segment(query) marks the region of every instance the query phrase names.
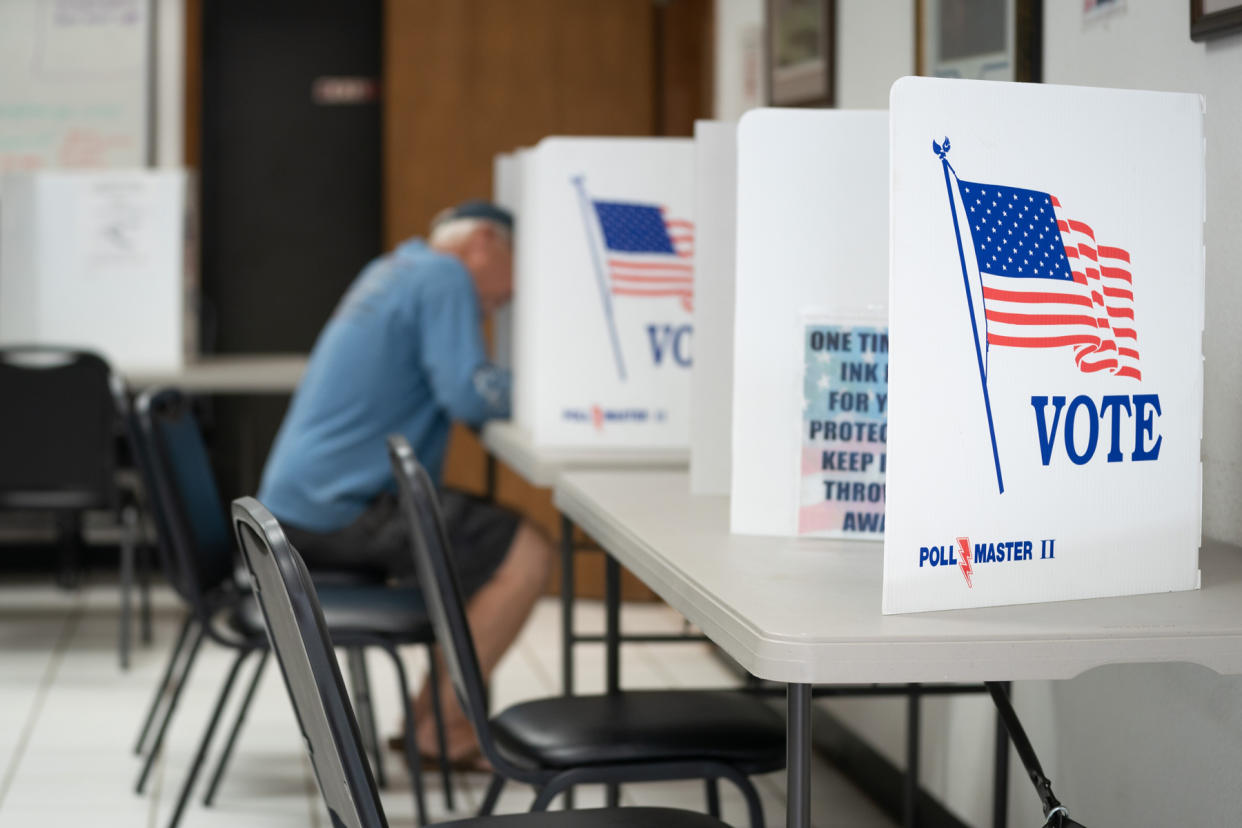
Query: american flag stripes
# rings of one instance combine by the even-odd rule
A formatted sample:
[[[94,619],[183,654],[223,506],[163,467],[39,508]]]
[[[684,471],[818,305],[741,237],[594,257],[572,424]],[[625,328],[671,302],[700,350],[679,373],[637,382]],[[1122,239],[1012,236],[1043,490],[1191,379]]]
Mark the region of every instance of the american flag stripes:
[[[1028,348],[1069,348],[1079,370],[1141,379],[1129,254],[1124,249],[1099,244],[1090,225],[1067,215],[1056,197],[1040,191],[957,180],[957,184],[981,280],[988,346]]]
[[[664,207],[651,204],[594,200],[592,204],[600,225],[611,292],[614,296],[631,297],[676,297],[688,312],[692,308],[693,280],[694,226],[689,220],[667,218]]]

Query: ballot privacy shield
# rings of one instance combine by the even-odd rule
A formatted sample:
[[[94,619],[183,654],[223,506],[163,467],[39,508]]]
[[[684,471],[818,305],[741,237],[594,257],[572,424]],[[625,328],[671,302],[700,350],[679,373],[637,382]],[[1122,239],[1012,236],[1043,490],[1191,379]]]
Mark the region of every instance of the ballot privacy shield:
[[[693,142],[686,139],[548,138],[519,156],[521,189],[518,221],[515,322],[515,410],[539,446],[612,446],[670,448],[688,445],[690,374],[693,358],[692,312],[694,299]]]
[[[890,431],[883,611],[902,612],[1190,589],[1197,587],[1201,496],[1204,160],[1202,99],[1195,95],[909,78],[896,82],[891,96]]]
[[[737,534],[794,536],[811,526],[826,528],[832,506],[824,506],[804,525],[799,512],[815,477],[801,474],[806,346],[802,333],[808,313],[883,321],[886,317],[888,217],[887,113],[869,111],[795,109],[760,109],[747,112],[738,125],[736,300],[734,338],[733,437],[730,527]],[[856,493],[853,486],[832,492],[833,498]],[[865,510],[874,515],[874,502]]]

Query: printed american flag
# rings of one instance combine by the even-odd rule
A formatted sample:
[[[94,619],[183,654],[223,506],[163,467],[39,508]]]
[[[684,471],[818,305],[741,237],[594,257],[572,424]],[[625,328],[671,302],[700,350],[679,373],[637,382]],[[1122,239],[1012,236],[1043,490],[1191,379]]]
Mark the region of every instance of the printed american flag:
[[[664,208],[657,205],[594,200],[593,204],[603,236],[607,267],[613,296],[676,297],[688,312],[692,308],[693,280],[694,227],[691,221],[666,218]]]
[[[957,180],[980,272],[989,346],[1029,348],[1070,348],[1081,372],[1104,372],[1141,380],[1129,253],[1121,248],[1098,244],[1093,229],[1086,223],[1066,216],[1057,197],[1038,191]]]

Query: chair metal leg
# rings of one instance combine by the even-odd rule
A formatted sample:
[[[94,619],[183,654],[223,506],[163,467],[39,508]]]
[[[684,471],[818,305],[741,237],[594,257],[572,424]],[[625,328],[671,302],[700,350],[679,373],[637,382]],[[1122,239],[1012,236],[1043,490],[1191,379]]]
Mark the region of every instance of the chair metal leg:
[[[749,820],[752,828],[764,828],[765,824],[761,802],[758,792],[749,778],[739,772],[730,778],[742,793],[746,802]]]
[[[119,633],[119,656],[121,669],[128,670],[130,661],[130,649],[132,637],[132,589],[134,580],[136,545],[136,510],[131,504],[120,511],[122,534],[120,548],[120,593],[121,603]]]
[[[80,554],[83,544],[81,532],[81,516],[75,511],[62,511],[57,514],[58,545],[60,551],[58,585],[66,589],[76,588],[80,582]]]
[[[180,679],[174,687],[172,696],[145,760],[135,787],[136,793],[143,793],[153,764],[161,749],[169,726],[184,687],[188,682],[188,678],[204,636],[201,626],[195,624],[195,630],[184,670],[181,674]]]
[[[265,648],[261,651],[250,682],[237,713],[236,718],[209,782],[203,801],[204,806],[209,807],[213,804],[219,786],[252,702],[253,697],[259,684],[271,651]]]
[[[416,811],[417,825],[427,825],[424,785],[421,772],[421,765],[413,716],[407,714],[404,718],[406,760],[410,770]],[[407,700],[411,697],[408,679],[396,648],[390,645],[384,645],[395,666],[399,684],[399,698]]]
[[[705,780],[706,800],[707,811],[710,816],[719,818],[720,814],[719,780],[715,778],[709,778]]]
[[[542,812],[547,810],[552,801],[565,787],[552,784],[548,784],[541,788],[536,788],[536,797],[529,809],[530,812]],[[571,806],[567,803],[566,810],[570,810]]]
[[[168,824],[168,828],[176,828],[188,801],[231,691],[233,685],[244,661],[253,650],[239,650],[227,674],[219,693],[215,707],[200,740],[199,746],[181,788],[175,808]]]
[[[166,668],[160,683],[157,687],[133,750],[135,755],[139,755],[152,725],[161,702],[168,691],[173,678],[174,671],[189,635],[191,628],[196,624],[192,615],[188,615],[182,625],[175,645],[169,657]]]
[[[506,783],[506,778],[499,774],[493,774],[478,813],[479,816],[488,816],[492,814],[499,797]]]
[[[428,661],[428,679],[431,695],[433,717],[436,733],[440,770],[443,782],[445,805],[448,812],[455,809],[453,796],[451,764],[449,760],[446,732],[439,684],[440,680],[434,646],[428,642],[426,646]]]
[[[152,621],[152,612],[150,596],[151,576],[151,547],[146,544],[140,544],[138,548],[138,570],[140,605],[140,634],[142,642],[147,645],[151,644],[153,640]]]
[[[377,786],[382,789],[387,788],[387,780],[382,755],[381,743],[378,736],[373,704],[363,649],[359,647],[347,649],[346,658],[353,697],[353,704],[365,752],[371,754]]]

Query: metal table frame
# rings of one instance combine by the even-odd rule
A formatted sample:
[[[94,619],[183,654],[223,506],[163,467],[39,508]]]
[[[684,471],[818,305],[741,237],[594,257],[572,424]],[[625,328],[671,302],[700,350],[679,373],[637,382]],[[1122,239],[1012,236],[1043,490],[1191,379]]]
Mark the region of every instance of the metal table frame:
[[[560,509],[562,694],[574,695],[574,648],[581,644],[603,644],[605,648],[605,691],[612,694],[620,691],[620,644],[711,641],[702,634],[623,634],[620,621],[621,593],[620,563],[605,549],[600,550],[605,556],[605,629],[603,635],[582,634],[575,631],[575,553],[581,548],[574,540],[575,522]],[[562,472],[594,468],[607,469],[616,463],[631,469],[676,467],[675,455],[667,453],[610,455],[606,452],[540,452],[532,446],[528,436],[512,423],[489,423],[482,436],[487,451],[486,492],[490,498],[496,494],[497,458],[505,460],[533,486],[553,486]],[[810,699],[815,696],[884,696],[903,695],[907,697],[907,768],[904,778],[902,825],[908,828],[918,825],[920,721],[922,697],[927,695],[987,693],[984,685],[909,685],[803,686],[804,690],[789,691],[788,722],[810,722]],[[1006,828],[1008,761],[1008,739],[998,717],[994,769],[994,807],[993,828]],[[800,729],[798,740],[790,742],[790,785],[804,785],[796,791],[808,797],[809,764],[804,768],[808,779],[800,781],[803,758],[809,760],[810,743],[809,732],[804,740]],[[616,804],[619,795],[615,787],[608,788],[607,803]],[[573,807],[572,789],[566,793],[566,806]],[[757,692],[783,692],[777,688],[755,688]],[[801,708],[803,694],[806,698],[805,710]]]
[[[615,557],[716,642],[743,667],[758,676],[786,685],[789,771],[787,825],[809,826],[810,742],[812,683],[930,682],[946,676],[965,681],[1068,679],[1105,664],[1191,662],[1225,675],[1242,674],[1242,556],[1237,547],[1205,540],[1201,549],[1204,588],[1196,591],[885,616],[878,611],[883,566],[866,542],[805,540],[731,535],[728,529],[728,498],[690,495],[685,472],[581,472],[562,475],[556,486],[556,504]],[[993,818],[1002,823],[1005,815],[998,801]],[[997,755],[1009,753],[997,734]],[[924,684],[914,696],[928,694]]]
[[[873,697],[902,695],[907,697],[906,749],[907,767],[904,777],[902,828],[918,826],[919,766],[922,697],[930,695],[987,694],[984,684],[947,684],[929,685],[914,683],[906,685],[833,685],[787,684],[783,691],[786,696],[788,795],[787,826],[809,826],[810,802],[811,703],[814,697]],[[574,695],[574,645],[582,643],[605,643],[605,692],[620,693],[620,647],[622,643],[665,642],[711,642],[706,636],[669,634],[623,635],[620,629],[620,563],[604,549],[605,558],[605,631],[603,636],[581,635],[574,632],[574,555],[579,547],[573,541],[574,522],[561,512],[561,550],[562,570],[561,595],[563,695]],[[1009,740],[998,713],[997,717],[993,769],[993,828],[1007,828]],[[616,807],[620,795],[616,786],[608,786],[607,805]],[[754,692],[783,692],[779,685],[771,691],[752,686]],[[572,807],[572,795],[567,795],[567,807]]]

